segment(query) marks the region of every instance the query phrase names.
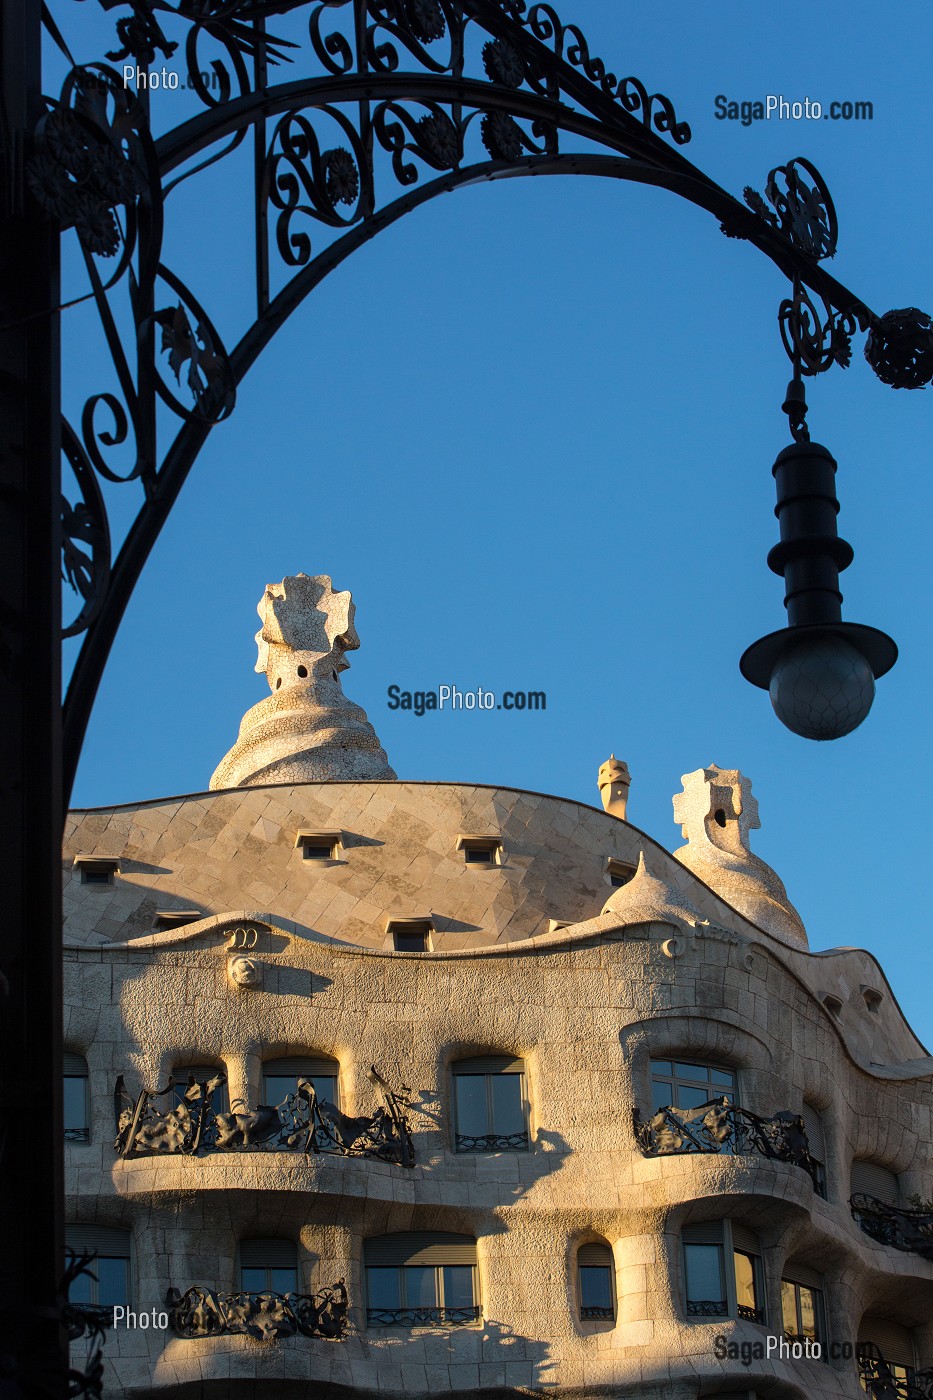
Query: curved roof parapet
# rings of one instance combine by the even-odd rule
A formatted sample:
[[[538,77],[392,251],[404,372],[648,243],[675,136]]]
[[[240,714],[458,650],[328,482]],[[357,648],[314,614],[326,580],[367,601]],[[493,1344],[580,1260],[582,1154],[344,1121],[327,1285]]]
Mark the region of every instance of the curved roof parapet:
[[[285,782],[300,783],[327,780],[394,780],[395,774],[364,711],[344,696],[338,674],[350,667],[344,653],[361,645],[354,624],[355,607],[349,591],[334,592],[330,576],[310,576],[300,573],[268,586],[256,609],[263,623],[255,638],[259,652],[255,669],[266,674],[273,695],[248,710],[241,722],[238,739],[210,778],[210,790]]]
[[[788,898],[785,887],[775,871],[750,850],[749,832],[760,827],[757,802],[752,793],[750,780],[737,770],[725,770],[713,765],[682,776],[683,790],[673,798],[674,820],[680,824],[688,844],[675,851],[673,856],[700,878],[736,910],[764,930],[808,947],[807,935],[802,920]]]

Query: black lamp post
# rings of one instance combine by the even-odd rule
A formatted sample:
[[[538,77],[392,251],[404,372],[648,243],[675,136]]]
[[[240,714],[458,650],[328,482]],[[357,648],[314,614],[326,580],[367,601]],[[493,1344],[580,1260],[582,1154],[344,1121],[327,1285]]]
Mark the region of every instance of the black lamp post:
[[[850,733],[868,716],[874,697],[874,681],[893,667],[898,655],[894,641],[878,629],[842,620],[839,574],[853,561],[853,548],[838,535],[836,520],[839,508],[835,485],[836,462],[825,446],[810,442],[804,419],[807,409],[799,373],[790,382],[785,403],[795,441],[779,453],[773,468],[777,491],[776,514],[780,523],[780,542],[769,551],[767,565],[784,579],[788,626],[760,639],[746,650],[739,663],[743,676],[755,685],[768,690],[776,715],[792,732],[811,740],[832,740]]]

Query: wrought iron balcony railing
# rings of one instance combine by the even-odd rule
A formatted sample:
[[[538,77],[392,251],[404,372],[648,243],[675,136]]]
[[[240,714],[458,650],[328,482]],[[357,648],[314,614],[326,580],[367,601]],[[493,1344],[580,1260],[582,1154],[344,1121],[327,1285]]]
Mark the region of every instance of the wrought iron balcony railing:
[[[182,1294],[176,1288],[169,1289],[166,1300],[170,1325],[180,1337],[191,1339],[219,1335],[246,1335],[262,1342],[297,1335],[340,1341],[346,1333],[348,1298],[344,1282],[340,1282],[313,1295],[274,1292],[221,1294],[196,1284]]]
[[[425,1306],[421,1307],[393,1309],[367,1308],[367,1325],[378,1327],[393,1326],[419,1327],[424,1326],[453,1326],[467,1324],[480,1321],[482,1314],[479,1304],[461,1307]]]
[[[384,1102],[372,1116],[349,1117],[328,1101],[319,1099],[311,1082],[299,1078],[296,1091],[277,1106],[261,1105],[251,1112],[235,1102],[231,1111],[217,1111],[216,1097],[226,1081],[223,1073],[201,1083],[191,1079],[183,1088],[170,1079],[165,1090],[141,1090],[134,1101],[120,1076],[115,1086],[116,1150],[120,1157],[171,1154],[190,1155],[242,1151],[296,1151],[373,1158],[407,1167],[414,1166],[414,1152],[405,1110],[410,1090],[393,1091],[373,1067],[369,1075],[381,1090]],[[164,1107],[157,1106],[157,1100],[165,1100]]]
[[[686,1304],[686,1311],[689,1317],[728,1317],[728,1303],[726,1299],[718,1300],[688,1300]]]
[[[769,1118],[764,1118],[731,1103],[727,1096],[712,1099],[693,1109],[662,1107],[650,1119],[643,1121],[635,1117],[636,1141],[645,1157],[680,1154],[757,1153],[771,1159],[788,1162],[808,1172],[816,1187],[818,1183],[818,1165],[811,1156],[802,1117],[792,1112],[782,1111]]]
[[[474,1136],[457,1133],[455,1137],[455,1148],[458,1153],[483,1153],[501,1151],[527,1151],[530,1144],[528,1131],[522,1131],[511,1134],[490,1134]]]
[[[581,1306],[580,1311],[581,1320],[588,1321],[614,1321],[615,1313],[612,1307],[590,1305],[592,1306]]]
[[[896,1369],[906,1371],[906,1375],[898,1376],[895,1372],[894,1364],[886,1360],[878,1346],[871,1342],[862,1342],[857,1347],[857,1362],[861,1383],[871,1400],[933,1400],[933,1368],[916,1371],[912,1368],[900,1367]]]
[[[933,1211],[918,1209],[899,1209],[866,1194],[853,1194],[850,1199],[850,1206],[853,1217],[861,1229],[877,1242],[905,1252],[913,1252],[926,1259],[933,1259]]]
[[[738,1304],[737,1307],[737,1315],[740,1319],[760,1324],[764,1324],[765,1318],[764,1310],[761,1308]]]

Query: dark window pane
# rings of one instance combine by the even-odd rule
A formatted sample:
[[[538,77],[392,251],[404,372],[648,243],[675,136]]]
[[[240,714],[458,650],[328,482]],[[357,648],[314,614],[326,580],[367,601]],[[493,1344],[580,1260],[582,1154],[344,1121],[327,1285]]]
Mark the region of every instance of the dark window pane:
[[[414,1266],[405,1266],[404,1275],[406,1306],[410,1308],[427,1306],[432,1307],[438,1304],[437,1292],[436,1269],[432,1266]]]
[[[668,1060],[651,1059],[650,1063],[652,1072],[659,1075],[665,1075],[669,1077],[672,1075],[672,1062]]]
[[[400,1270],[396,1267],[368,1267],[367,1272],[367,1285],[368,1305],[370,1309],[385,1309],[394,1310],[401,1307]]]
[[[87,1129],[87,1078],[66,1076],[64,1080],[64,1126],[66,1130],[83,1131]]]
[[[608,1310],[612,1308],[612,1290],[610,1269],[606,1266],[579,1266],[580,1286],[580,1303],[583,1308],[594,1307]]]
[[[713,1095],[709,1085],[691,1085],[677,1084],[676,1089],[676,1106],[685,1109],[695,1108],[709,1101]]]
[[[702,1080],[708,1083],[709,1077],[708,1067],[704,1065],[699,1065],[682,1062],[677,1062],[675,1066],[675,1071],[678,1078],[694,1080]]]
[[[687,1301],[717,1301],[725,1298],[725,1292],[722,1261],[722,1247],[714,1244],[686,1244],[684,1248],[685,1258]]]
[[[269,1287],[273,1292],[285,1293],[297,1291],[297,1270],[293,1267],[277,1267],[269,1270]]]
[[[465,849],[465,858],[467,863],[490,863],[493,858],[493,851],[489,848],[468,848]]]
[[[98,1277],[97,1302],[102,1305],[128,1304],[129,1260],[103,1257],[96,1260],[93,1266]]]
[[[82,1274],[70,1285],[69,1298],[72,1302],[89,1303],[94,1302],[94,1292],[95,1288],[94,1281],[86,1274]],[[96,1272],[96,1264],[92,1266]]]
[[[652,1086],[652,1101],[653,1111],[657,1112],[660,1108],[670,1106],[673,1102],[673,1087],[671,1084],[662,1082],[654,1082]]]
[[[721,1069],[712,1069],[710,1072],[710,1078],[715,1084],[727,1087],[734,1087],[735,1081],[734,1073],[730,1071]]]
[[[520,1074],[509,1073],[489,1075],[492,1098],[492,1132],[502,1135],[507,1135],[524,1132],[525,1127],[523,1107],[522,1082],[524,1077]]]
[[[241,1290],[247,1292],[265,1292],[267,1287],[267,1272],[265,1268],[253,1267],[242,1267],[241,1272]]]
[[[427,951],[427,935],[423,933],[406,933],[396,932],[394,938],[396,951],[415,952],[422,952]]]
[[[262,1096],[265,1103],[270,1104],[279,1104],[291,1094],[293,1094],[298,1086],[297,1077],[293,1074],[268,1074],[263,1076],[262,1087]]]
[[[473,1282],[473,1266],[452,1265],[443,1267],[444,1306],[448,1308],[470,1307],[474,1305]]]
[[[318,1099],[328,1101],[333,1104],[337,1105],[337,1080],[335,1076],[312,1075],[314,1076],[300,1076],[308,1079],[313,1086]]]
[[[483,1136],[489,1132],[486,1087],[486,1077],[482,1075],[455,1075],[454,1080],[456,1103],[456,1129],[459,1134],[466,1136]]]

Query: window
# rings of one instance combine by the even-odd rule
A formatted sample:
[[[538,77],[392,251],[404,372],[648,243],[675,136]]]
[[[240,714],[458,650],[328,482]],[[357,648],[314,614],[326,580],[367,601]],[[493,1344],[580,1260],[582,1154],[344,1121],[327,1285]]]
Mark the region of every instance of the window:
[[[325,1100],[339,1107],[338,1086],[339,1066],[337,1061],[326,1057],[301,1057],[269,1061],[263,1064],[262,1085],[262,1104],[272,1106],[280,1105],[288,1096],[296,1093],[299,1079],[309,1080],[313,1086],[318,1099]]]
[[[615,887],[620,887],[630,882],[634,878],[638,867],[614,858],[609,858],[607,862],[607,871],[610,884]]]
[[[181,927],[185,925],[199,920],[205,917],[202,911],[194,909],[184,909],[182,910],[168,910],[156,911],[155,918],[155,923],[158,930],[163,931]]]
[[[81,883],[87,885],[114,885],[114,875],[119,872],[119,861],[114,858],[108,858],[83,855],[75,855],[73,862],[73,867],[79,874]]]
[[[296,834],[295,846],[302,849],[303,860],[331,861],[338,858],[342,847],[343,831],[319,831],[299,830]]]
[[[175,1081],[172,1098],[173,1106],[185,1102],[185,1095],[192,1083],[200,1085],[208,1083],[224,1073],[223,1068],[207,1065],[186,1065],[171,1068],[171,1076]],[[229,1098],[227,1084],[225,1083],[214,1090],[211,1100],[214,1113],[229,1113]]]
[[[480,865],[501,865],[502,843],[501,838],[498,834],[490,835],[458,836],[457,849],[463,852],[465,863]]]
[[[712,1221],[684,1226],[682,1233],[684,1264],[685,1306],[688,1317],[710,1318],[731,1316],[758,1323],[765,1322],[764,1298],[759,1245],[753,1233],[739,1223],[727,1221]]]
[[[852,1161],[850,1177],[850,1195],[866,1195],[892,1206],[897,1206],[899,1201],[899,1188],[897,1176],[887,1168],[877,1163],[861,1159]]]
[[[454,1145],[457,1152],[487,1152],[528,1149],[530,1145],[523,1061],[509,1057],[490,1056],[464,1060],[453,1064],[455,1131]]]
[[[727,1096],[732,1104],[737,1103],[737,1087],[735,1071],[723,1067],[701,1063],[651,1059],[652,1094],[652,1111],[656,1112],[663,1107],[693,1109],[713,1099]]]
[[[904,1388],[914,1380],[914,1351],[910,1331],[900,1323],[874,1315],[865,1315],[858,1328],[857,1347],[858,1364],[862,1388],[872,1395],[884,1395],[888,1393],[883,1384],[875,1391],[870,1390],[870,1382],[877,1380],[883,1383],[891,1381],[904,1383]]]
[[[412,1233],[377,1237],[364,1241],[367,1323],[371,1326],[420,1326],[465,1324],[479,1320],[482,1313],[477,1301],[476,1242],[471,1237],[454,1234],[430,1234]]]
[[[785,1338],[790,1341],[810,1340],[822,1343],[825,1338],[825,1327],[822,1289],[819,1275],[803,1266],[791,1265],[786,1267],[781,1282],[782,1321]]]
[[[240,1287],[243,1292],[256,1293],[296,1293],[298,1289],[297,1247],[294,1241],[282,1239],[253,1239],[240,1242]]]
[[[66,1052],[64,1056],[64,1135],[67,1142],[86,1142],[90,1141],[89,1120],[89,1085],[87,1064],[82,1056]]]
[[[582,1244],[577,1252],[577,1292],[580,1317],[582,1321],[613,1321],[615,1316],[614,1263],[611,1248],[606,1243]]]
[[[68,1225],[65,1230],[65,1246],[79,1256],[95,1251],[97,1258],[90,1264],[97,1279],[83,1273],[72,1283],[69,1295],[70,1301],[98,1306],[128,1305],[130,1301],[130,1270],[131,1254],[130,1233],[125,1230],[96,1225]]]
[[[429,916],[406,918],[392,918],[386,921],[386,933],[392,937],[395,951],[417,953],[431,951],[431,936],[433,932],[433,919]]]
[[[827,1195],[825,1162],[826,1158],[822,1120],[819,1112],[808,1104],[804,1103],[801,1110],[810,1153],[817,1167],[814,1184],[818,1195],[825,1199]]]

